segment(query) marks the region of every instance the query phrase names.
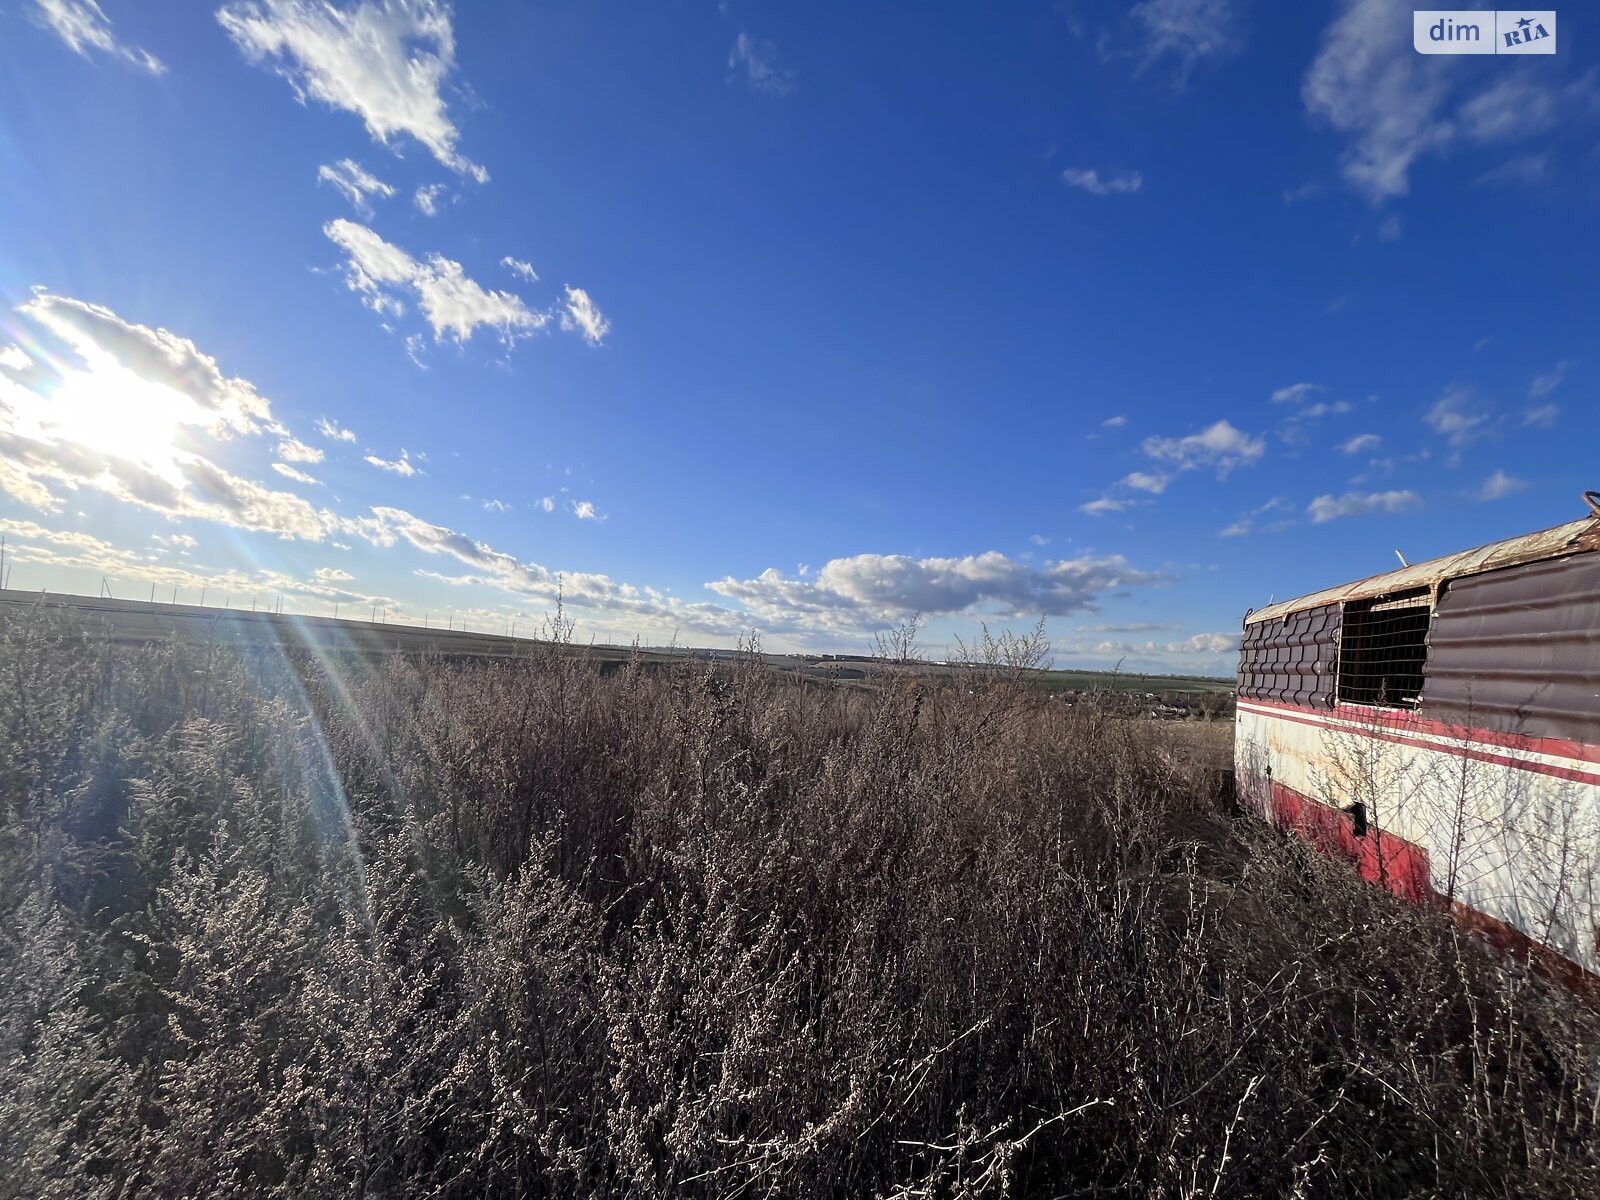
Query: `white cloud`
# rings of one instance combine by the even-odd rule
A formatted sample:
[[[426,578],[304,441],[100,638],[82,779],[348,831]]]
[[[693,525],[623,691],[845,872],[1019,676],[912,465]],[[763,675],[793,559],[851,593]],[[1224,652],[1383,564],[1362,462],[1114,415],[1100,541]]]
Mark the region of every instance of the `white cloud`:
[[[1593,81],[1587,77],[1565,85],[1555,72],[1494,73],[1495,81],[1463,98],[1463,93],[1491,74],[1477,69],[1471,57],[1415,54],[1409,23],[1399,18],[1391,0],[1345,0],[1342,12],[1324,32],[1321,47],[1302,84],[1302,98],[1308,112],[1348,138],[1340,166],[1345,181],[1374,204],[1408,193],[1410,169],[1426,154],[1444,152],[1463,143],[1485,145],[1516,138],[1526,142],[1552,127],[1564,110],[1580,111],[1591,106]]]
[[[37,20],[55,33],[76,53],[87,58],[91,49],[116,57],[153,75],[162,75],[167,68],[161,61],[146,51],[120,42],[114,34],[110,21],[96,0],[34,0],[34,11]]]
[[[1029,536],[1028,540],[1034,545],[1042,547],[1050,544],[1052,540],[1049,536],[1036,533]],[[799,573],[803,575],[808,572],[803,570]]]
[[[1177,470],[1215,469],[1220,480],[1237,467],[1256,463],[1265,455],[1265,439],[1246,434],[1224,419],[1216,422],[1201,432],[1178,438],[1149,437],[1142,444],[1142,451],[1151,458],[1172,464]]]
[[[508,503],[497,499],[486,499],[483,503],[483,508],[487,511],[495,513],[505,513],[511,511],[512,506]]]
[[[1550,370],[1536,375],[1530,383],[1528,397],[1532,400],[1540,400],[1547,396],[1564,382],[1574,364],[1570,361],[1564,361],[1557,364]]]
[[[394,187],[378,179],[352,160],[346,157],[333,165],[321,165],[318,170],[317,181],[331,184],[343,195],[357,211],[369,217],[372,213],[369,197],[375,196],[384,199],[392,198],[395,193]]]
[[[1412,490],[1364,493],[1351,492],[1338,497],[1323,495],[1314,499],[1307,509],[1313,523],[1326,523],[1340,518],[1378,513],[1396,514],[1414,509],[1421,504],[1420,497]]]
[[[324,234],[347,253],[345,276],[347,286],[377,312],[398,316],[406,311],[401,293],[414,295],[438,342],[448,334],[459,343],[468,340],[480,326],[496,330],[507,345],[546,326],[550,314],[532,310],[513,293],[488,290],[466,276],[461,264],[434,254],[422,263],[366,227],[341,218],[324,225]],[[597,327],[602,337],[607,327],[601,318]],[[575,289],[569,289],[569,305]]]
[[[1219,532],[1219,536],[1228,538],[1244,536],[1258,531],[1258,520],[1269,513],[1288,511],[1292,506],[1285,498],[1275,497],[1239,517],[1231,524]],[[1294,524],[1294,520],[1284,518],[1259,527],[1260,532],[1274,532]]]
[[[1489,420],[1488,415],[1475,407],[1471,393],[1462,388],[1451,388],[1446,391],[1424,416],[1426,423],[1447,440],[1457,452],[1486,433]]]
[[[593,303],[585,290],[569,286],[566,289],[566,304],[560,321],[563,331],[580,331],[585,341],[592,345],[600,345],[610,330],[610,324]]]
[[[500,265],[525,280],[531,282],[537,282],[539,278],[537,273],[531,264],[508,255],[500,259]]]
[[[1125,426],[1128,418],[1124,415],[1118,415],[1106,419],[1101,423],[1103,428],[1119,428]]]
[[[1522,422],[1523,426],[1542,430],[1552,428],[1559,417],[1561,410],[1559,406],[1553,403],[1548,403],[1530,408],[1524,412]]]
[[[788,95],[794,88],[794,73],[779,64],[775,47],[769,42],[761,41],[744,32],[739,32],[726,64],[730,72],[729,81],[740,79],[753,90],[776,97]]]
[[[1355,455],[1374,450],[1382,444],[1382,438],[1378,435],[1370,433],[1364,433],[1352,437],[1338,447],[1341,452],[1347,455]]]
[[[1097,516],[1112,513],[1121,512],[1135,506],[1138,502],[1131,499],[1114,498],[1107,496],[1079,505],[1079,511],[1089,515]]]
[[[400,456],[397,460],[385,460],[373,454],[366,455],[364,459],[367,463],[384,471],[404,477],[411,477],[420,473],[410,460],[407,450],[402,449]]]
[[[1498,166],[1483,173],[1474,183],[1478,186],[1509,184],[1529,185],[1541,182],[1549,174],[1550,156],[1546,153],[1514,156]]]
[[[1136,171],[1110,172],[1103,178],[1097,168],[1067,168],[1062,171],[1063,182],[1068,186],[1100,196],[1136,193],[1142,188],[1142,174]]]
[[[579,520],[595,520],[600,519],[592,502],[588,501],[573,501],[572,506],[573,513]]]
[[[1031,566],[994,550],[983,554],[953,558],[866,554],[828,561],[811,579],[789,579],[771,568],[752,580],[727,578],[707,584],[714,593],[739,601],[760,619],[803,619],[819,627],[845,629],[877,622],[901,620],[917,612],[932,616],[990,613],[1003,617],[1056,616],[1094,609],[1100,596],[1115,589],[1166,582],[1164,574],[1134,569],[1120,556],[1078,558]]]
[[[352,430],[341,427],[327,418],[320,418],[316,425],[318,432],[327,439],[332,440],[353,443],[357,442],[357,436]]]
[[[1503,470],[1497,468],[1474,493],[1474,499],[1485,502],[1498,500],[1530,486],[1527,481],[1511,476]]]
[[[351,574],[339,568],[324,567],[316,569],[313,573],[316,579],[326,582],[348,582],[354,578]]]
[[[1239,8],[1232,0],[1146,0],[1130,9],[1130,16],[1142,29],[1146,64],[1168,57],[1177,61],[1180,84],[1204,59],[1220,60],[1239,52],[1243,45],[1243,24]]]
[[[439,198],[444,190],[444,184],[436,184],[419,186],[414,194],[413,201],[416,208],[425,215],[431,217],[436,215],[439,210]]]
[[[253,434],[264,428],[273,432],[284,432],[271,416],[269,403],[245,380],[224,376],[214,359],[200,351],[193,342],[165,330],[125,321],[105,307],[39,290],[17,310],[68,345],[93,368],[118,365],[140,379],[166,389],[198,406],[185,422],[204,426],[215,437],[227,437],[234,433]]]
[[[70,530],[51,530],[30,521],[0,520],[0,533],[5,533],[12,543],[8,561],[34,565],[53,571],[74,570],[106,576],[123,596],[129,594],[121,589],[130,584],[175,588],[195,593],[208,590],[214,604],[231,595],[236,598],[269,593],[318,601],[370,601],[377,598],[346,592],[323,580],[304,580],[265,568],[251,573],[168,563],[115,545],[94,536]],[[195,540],[180,534],[165,539],[169,544],[193,546]],[[199,600],[198,593],[182,599]]]
[[[289,82],[302,102],[313,99],[360,116],[373,139],[388,145],[396,135],[409,135],[429,150],[445,166],[484,182],[487,172],[458,153],[459,131],[447,110],[443,92],[456,63],[451,9],[436,0],[364,0],[350,8],[319,0],[242,0],[224,5],[216,17],[250,61],[268,63]]]
[[[1166,489],[1170,481],[1170,476],[1157,472],[1132,472],[1121,481],[1126,487],[1155,494],[1162,494]]]
[[[273,462],[270,467],[276,472],[285,477],[300,483],[311,485],[316,485],[320,482],[312,476],[282,462]]]
[[[323,461],[324,453],[321,449],[306,444],[295,438],[289,438],[278,443],[277,452],[279,457],[288,462],[315,463]]]
[[[1271,395],[1271,400],[1275,403],[1299,403],[1313,393],[1324,390],[1321,385],[1308,382],[1300,382],[1277,389]]]
[[[539,500],[537,506],[545,512],[550,513],[554,511],[555,503],[554,498],[550,496],[545,496]]]

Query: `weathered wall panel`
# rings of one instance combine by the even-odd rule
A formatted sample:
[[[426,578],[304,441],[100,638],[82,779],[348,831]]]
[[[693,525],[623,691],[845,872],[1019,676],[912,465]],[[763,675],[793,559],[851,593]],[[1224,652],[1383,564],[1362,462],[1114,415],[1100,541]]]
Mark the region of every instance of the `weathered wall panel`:
[[[1600,553],[1585,554],[1511,567],[1449,582],[1438,603],[1430,636],[1420,708],[1422,717],[1451,724],[1595,744],[1600,743]]]
[[[1318,707],[1332,707],[1335,681],[1340,608],[1336,603],[1293,612],[1280,619],[1247,624],[1242,638],[1238,694],[1243,697]]]

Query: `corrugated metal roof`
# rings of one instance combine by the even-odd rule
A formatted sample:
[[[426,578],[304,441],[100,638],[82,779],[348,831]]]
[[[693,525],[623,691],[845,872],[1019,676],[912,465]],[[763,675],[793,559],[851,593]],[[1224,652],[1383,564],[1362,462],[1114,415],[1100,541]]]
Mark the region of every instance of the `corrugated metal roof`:
[[[1556,527],[1412,565],[1361,580],[1276,603],[1248,615],[1246,625],[1276,618],[1312,606],[1336,603],[1411,588],[1431,586],[1443,580],[1472,575],[1502,567],[1600,549],[1600,517],[1588,517]]]

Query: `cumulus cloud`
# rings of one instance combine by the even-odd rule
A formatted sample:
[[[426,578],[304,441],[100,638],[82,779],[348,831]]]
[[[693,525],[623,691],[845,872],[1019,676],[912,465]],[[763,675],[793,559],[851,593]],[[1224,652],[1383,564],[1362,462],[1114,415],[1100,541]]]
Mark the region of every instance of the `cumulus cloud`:
[[[321,449],[306,444],[295,438],[288,438],[278,443],[277,450],[279,457],[288,462],[315,463],[323,461],[324,453]]]
[[[1479,501],[1486,502],[1498,500],[1529,487],[1529,483],[1525,480],[1514,477],[1501,469],[1496,469],[1474,493],[1474,498]]]
[[[326,582],[348,582],[354,578],[351,574],[339,568],[324,567],[316,569],[313,573],[316,579]]]
[[[1098,168],[1067,168],[1062,171],[1062,180],[1068,186],[1099,196],[1134,193],[1140,191],[1143,182],[1141,173],[1137,171],[1114,171],[1102,176]]]
[[[757,92],[776,97],[788,95],[794,88],[794,73],[780,64],[776,49],[771,43],[754,38],[748,32],[739,32],[727,62],[730,81],[741,81]]]
[[[250,61],[269,65],[291,85],[300,101],[314,100],[361,117],[373,139],[388,146],[397,135],[411,136],[447,167],[483,182],[489,178],[485,169],[463,157],[458,150],[459,131],[444,101],[444,90],[456,63],[451,10],[435,0],[363,0],[352,7],[319,0],[243,0],[223,5],[216,17]]]
[[[487,511],[495,513],[505,513],[511,511],[512,506],[508,503],[500,500],[491,498],[483,501],[483,508]]]
[[[439,199],[444,190],[444,184],[435,184],[419,186],[414,193],[413,201],[416,208],[425,215],[431,217],[436,215],[439,210]]]
[[[1180,437],[1149,437],[1142,444],[1142,451],[1152,459],[1170,464],[1179,471],[1214,469],[1218,478],[1224,478],[1237,467],[1256,463],[1264,456],[1266,447],[1264,438],[1245,434],[1225,420],[1220,420],[1198,433]]]
[[[1122,556],[1084,557],[1047,563],[1039,568],[992,550],[983,554],[954,558],[864,554],[829,561],[809,579],[786,578],[772,568],[753,579],[726,578],[706,584],[714,593],[737,600],[759,618],[803,616],[820,627],[857,628],[866,623],[902,620],[916,613],[934,616],[988,613],[1001,617],[1054,616],[1093,610],[1103,594],[1117,589],[1166,582],[1165,574],[1134,569]]]
[[[219,441],[241,434],[288,433],[272,417],[267,401],[246,381],[224,375],[215,360],[176,334],[127,321],[105,308],[40,291],[16,310],[33,338],[49,348],[24,364],[10,356],[0,372],[0,488],[22,503],[42,511],[58,511],[65,503],[61,492],[92,491],[173,518],[195,518],[283,537],[322,540],[338,521],[294,495],[233,474],[192,448],[204,437]]]
[[[378,179],[352,160],[347,158],[332,165],[322,165],[318,171],[318,181],[328,183],[337,189],[357,211],[369,217],[372,213],[372,208],[369,198],[375,196],[381,199],[393,198],[395,191],[394,187]]]
[[[1341,518],[1379,513],[1398,514],[1420,507],[1421,499],[1414,491],[1405,490],[1366,493],[1350,492],[1338,497],[1324,495],[1316,497],[1306,509],[1313,523],[1325,523]]]
[[[1154,494],[1160,494],[1165,491],[1170,481],[1170,477],[1162,473],[1140,472],[1133,472],[1126,476],[1121,482],[1129,488]]]
[[[566,300],[560,323],[563,330],[580,332],[586,342],[592,345],[600,345],[612,326],[593,303],[587,292],[583,289],[567,286],[566,291]]]
[[[1103,428],[1119,428],[1125,426],[1127,422],[1127,418],[1123,415],[1117,415],[1106,419],[1101,423]]]
[[[376,312],[396,316],[404,315],[406,295],[415,300],[439,342],[448,335],[458,342],[467,341],[480,327],[493,329],[508,346],[519,336],[528,336],[546,326],[550,314],[532,310],[513,293],[486,289],[465,275],[462,265],[434,253],[421,262],[366,227],[342,218],[324,225],[324,235],[346,252],[345,281]],[[601,318],[598,328],[601,337],[607,328]]]
[[[553,512],[555,507],[555,501],[553,497],[549,496],[545,496],[539,500],[537,506],[543,511],[547,513]]]
[[[245,380],[225,376],[213,358],[201,352],[194,342],[165,330],[126,321],[105,307],[40,290],[16,310],[65,343],[90,369],[118,367],[189,402],[194,408],[188,423],[204,426],[214,437],[227,437],[234,433],[284,432],[272,417],[268,402]]]
[[[1347,455],[1355,455],[1375,450],[1382,444],[1382,438],[1378,435],[1371,433],[1357,434],[1338,446],[1338,450]]]
[[[383,471],[404,477],[411,477],[420,473],[410,460],[407,450],[402,449],[400,456],[397,460],[386,460],[374,454],[367,454],[364,459],[367,463]]]
[[[318,432],[324,437],[330,440],[352,443],[357,442],[357,435],[350,429],[341,427],[326,417],[319,419],[316,425]]]
[[[76,53],[88,59],[91,50],[109,55],[154,75],[162,75],[167,68],[160,60],[143,49],[125,44],[116,37],[110,21],[96,0],[34,0],[33,9],[36,20],[55,33]]]
[[[592,502],[586,501],[574,501],[571,506],[573,514],[580,520],[596,520],[600,519]]]

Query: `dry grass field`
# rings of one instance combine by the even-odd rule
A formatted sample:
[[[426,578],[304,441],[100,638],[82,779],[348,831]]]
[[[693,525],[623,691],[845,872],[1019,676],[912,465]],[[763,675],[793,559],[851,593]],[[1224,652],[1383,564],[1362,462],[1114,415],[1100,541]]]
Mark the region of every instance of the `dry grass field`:
[[[514,661],[464,661],[93,644],[46,608],[0,628],[0,1187],[0,1197],[526,1197],[1434,1196],[1591,1197],[1600,1194],[1600,1029],[1592,1015],[1429,911],[1401,904],[1219,801],[1228,724],[1130,719],[1113,706],[1063,703],[996,661],[974,667],[959,687],[911,677],[880,688],[831,687],[775,673],[759,660],[608,669],[558,644]]]

